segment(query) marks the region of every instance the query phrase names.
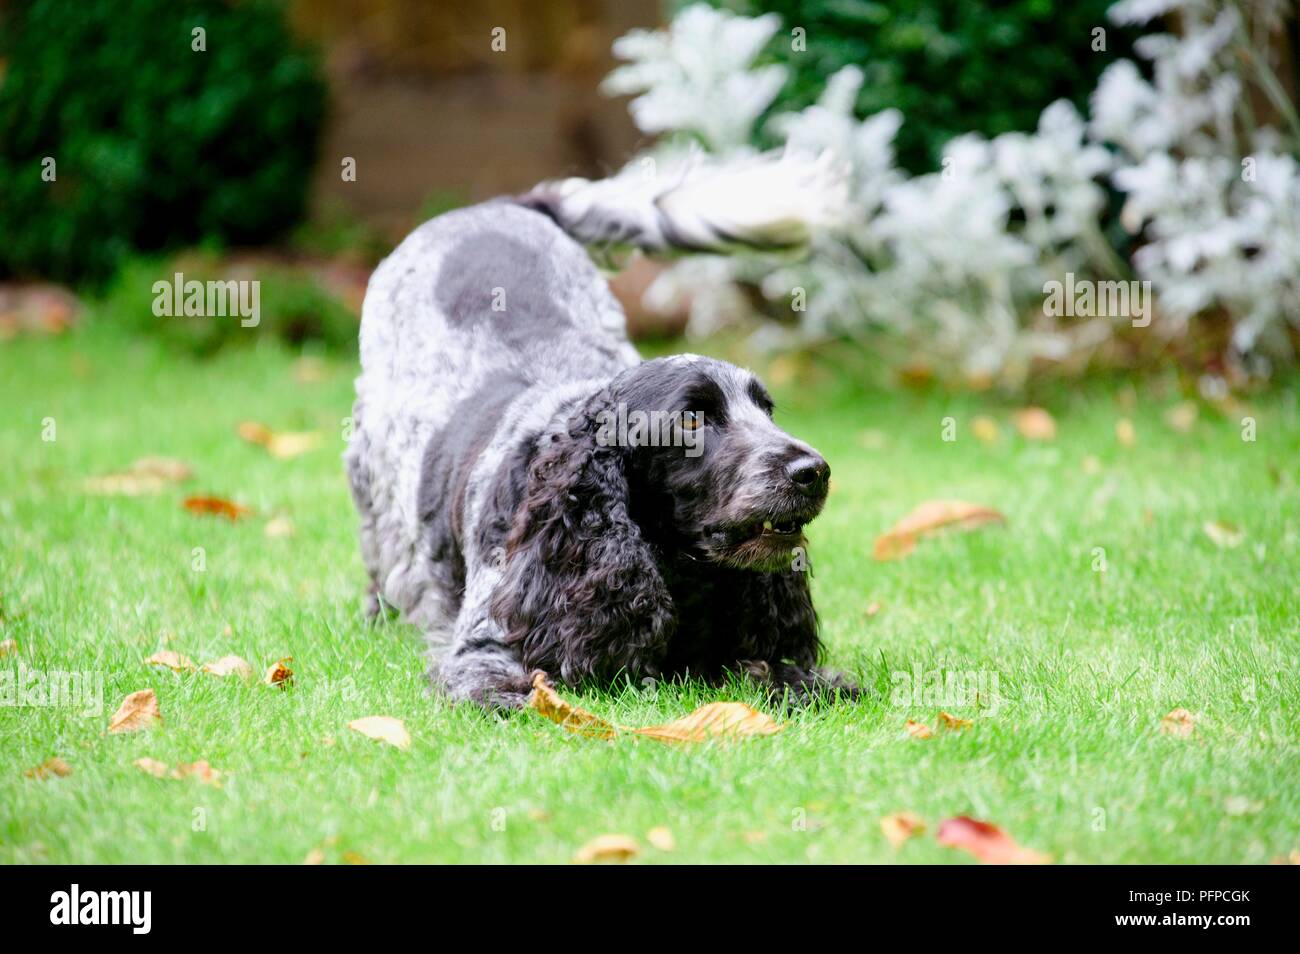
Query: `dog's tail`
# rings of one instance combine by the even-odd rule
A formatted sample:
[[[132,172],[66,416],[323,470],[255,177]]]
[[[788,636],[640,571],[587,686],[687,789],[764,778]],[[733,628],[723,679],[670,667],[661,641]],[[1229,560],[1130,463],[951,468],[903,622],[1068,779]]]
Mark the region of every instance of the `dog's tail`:
[[[634,162],[612,178],[596,181],[574,178],[543,183],[516,200],[549,216],[580,243],[626,243],[650,250],[681,249],[701,251],[726,251],[741,247],[765,249],[791,249],[806,245],[816,231],[837,224],[848,203],[848,184],[828,153],[819,158],[766,154],[725,162],[710,162],[697,155],[661,170],[653,159]]]

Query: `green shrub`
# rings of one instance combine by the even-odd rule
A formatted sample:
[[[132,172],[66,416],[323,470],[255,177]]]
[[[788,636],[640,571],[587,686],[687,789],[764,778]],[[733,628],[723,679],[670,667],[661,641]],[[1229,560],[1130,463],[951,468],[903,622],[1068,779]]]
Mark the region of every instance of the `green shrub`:
[[[158,251],[190,243],[242,244],[266,241],[293,226],[302,214],[326,106],[326,90],[315,56],[293,44],[278,4],[221,0],[19,0],[0,21],[0,58],[6,59],[0,90],[0,272],[37,274],[64,280],[103,282],[132,251]],[[56,161],[54,182],[42,178],[46,156]],[[192,49],[198,28],[205,31],[206,52]]]
[[[942,147],[951,137],[974,130],[990,136],[1014,130],[1033,130],[1043,109],[1056,99],[1067,98],[1086,114],[1086,100],[1102,70],[1117,58],[1129,55],[1133,34],[1115,27],[1103,15],[1114,0],[1005,0],[995,3],[979,0],[709,0],[711,5],[751,16],[775,11],[784,26],[769,45],[769,56],[790,68],[791,78],[773,110],[797,110],[815,102],[829,76],[848,64],[860,66],[866,75],[855,109],[860,118],[890,107],[901,108],[906,120],[897,138],[899,164],[915,174],[936,169]],[[1105,27],[1106,52],[1093,52],[1093,29]],[[792,29],[804,29],[806,50],[792,50]],[[684,0],[675,6],[685,7],[696,0]]]

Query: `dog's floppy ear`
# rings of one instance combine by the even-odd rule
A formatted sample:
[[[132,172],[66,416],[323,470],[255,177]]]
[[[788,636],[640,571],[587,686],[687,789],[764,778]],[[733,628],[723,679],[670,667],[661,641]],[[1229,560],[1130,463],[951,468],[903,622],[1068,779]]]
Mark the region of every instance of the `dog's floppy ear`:
[[[571,683],[589,676],[608,679],[619,674],[653,674],[675,624],[671,599],[648,543],[629,513],[626,447],[604,445],[598,439],[604,412],[613,413],[613,398],[605,389],[572,417],[565,431],[551,436],[530,465],[526,489],[508,538],[505,571],[493,597],[492,612],[529,669],[538,668]]]

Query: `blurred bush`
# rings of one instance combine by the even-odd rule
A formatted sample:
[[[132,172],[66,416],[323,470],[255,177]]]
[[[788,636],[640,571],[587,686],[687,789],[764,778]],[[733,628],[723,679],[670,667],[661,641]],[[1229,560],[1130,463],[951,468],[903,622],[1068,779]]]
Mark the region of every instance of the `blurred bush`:
[[[0,273],[37,274],[68,281],[105,282],[131,251],[155,251],[201,241],[229,244],[259,243],[292,228],[302,213],[326,107],[326,89],[315,55],[293,44],[278,3],[216,0],[118,0],[112,3],[31,0],[10,5],[0,20],[0,182]],[[54,160],[54,181],[46,181],[47,157]],[[195,50],[200,29],[205,50]]]
[[[707,0],[713,6],[750,16],[777,13],[785,26],[764,49],[768,57],[787,66],[790,77],[775,105],[778,111],[796,111],[817,102],[827,78],[849,64],[861,66],[865,74],[853,111],[860,118],[894,107],[909,118],[896,141],[898,165],[915,174],[936,168],[944,145],[956,135],[973,131],[989,136],[1011,131],[1034,129],[1044,106],[1063,98],[1082,110],[1103,68],[1117,56],[1130,56],[1133,32],[1106,22],[1105,13],[1112,0],[1012,0],[991,5],[983,0],[888,0]],[[1105,26],[1105,52],[1093,51],[1093,29]],[[791,30],[804,29],[807,47],[796,49]],[[678,0],[674,8],[684,8],[695,0]]]

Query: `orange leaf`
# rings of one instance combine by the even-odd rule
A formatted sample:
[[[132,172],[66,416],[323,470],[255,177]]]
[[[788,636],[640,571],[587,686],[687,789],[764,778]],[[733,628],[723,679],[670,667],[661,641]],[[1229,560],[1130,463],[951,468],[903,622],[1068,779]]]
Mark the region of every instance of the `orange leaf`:
[[[951,730],[961,730],[970,729],[973,725],[972,721],[955,717],[944,711],[940,711],[939,717],[944,727]]]
[[[107,730],[112,733],[131,732],[145,730],[162,721],[157,699],[153,689],[143,689],[127,695],[111,719]]]
[[[967,531],[992,523],[1005,523],[1005,518],[998,510],[955,500],[936,500],[922,503],[875,541],[873,556],[878,562],[902,558],[912,551],[918,538],[946,529]]]
[[[909,719],[905,722],[904,729],[905,733],[914,738],[923,740],[931,738],[933,734],[931,728],[926,724],[917,722]]]
[[[185,509],[196,515],[206,515],[222,516],[232,521],[248,516],[252,512],[249,508],[226,499],[213,496],[192,496],[186,498],[183,503]]]
[[[538,671],[533,680],[534,690],[529,700],[529,706],[548,719],[572,732],[596,738],[611,739],[617,735],[617,728],[593,714],[567,702],[550,686],[544,674]]]
[[[275,432],[264,425],[254,421],[246,421],[239,424],[237,428],[238,435],[247,442],[263,447],[273,456],[282,459],[293,458],[314,449],[321,443],[321,434],[314,432]]]
[[[264,682],[269,685],[279,685],[283,690],[293,678],[293,672],[285,664],[294,657],[285,657],[269,667],[264,678]]]
[[[39,765],[24,771],[24,776],[35,779],[42,780],[52,777],[66,777],[72,774],[72,769],[65,760],[57,756],[49,759]]]
[[[924,821],[918,816],[910,812],[902,812],[885,816],[879,823],[885,836],[895,850],[899,849],[909,838],[916,837],[924,833],[926,827]]]
[[[143,661],[146,665],[167,667],[178,673],[195,671],[196,667],[192,660],[182,654],[169,650],[163,650],[154,653]]]
[[[1176,708],[1163,717],[1161,721],[1161,732],[1177,738],[1189,738],[1195,732],[1195,716],[1184,708]]]
[[[995,825],[965,816],[961,816],[943,821],[937,833],[937,838],[940,844],[965,850],[981,861],[990,864],[1045,864],[1051,861],[1050,856],[1022,847],[1001,829]]]
[[[141,757],[132,763],[143,771],[157,778],[164,778],[168,771],[168,767],[165,763],[149,757]]]
[[[1055,439],[1057,432],[1056,422],[1050,413],[1040,407],[1027,407],[1015,412],[1014,419],[1017,429],[1024,438],[1031,440],[1050,441]]]

